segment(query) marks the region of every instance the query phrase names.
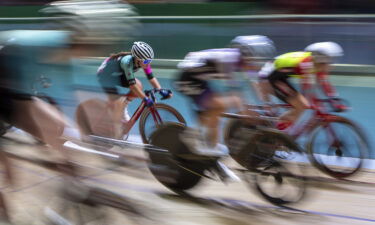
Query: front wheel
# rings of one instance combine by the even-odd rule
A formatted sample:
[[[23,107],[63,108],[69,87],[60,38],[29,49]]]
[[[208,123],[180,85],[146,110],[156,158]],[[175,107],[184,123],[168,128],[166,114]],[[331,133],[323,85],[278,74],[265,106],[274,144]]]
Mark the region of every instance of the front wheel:
[[[339,178],[340,179],[348,177],[354,174],[360,170],[363,163],[363,159],[367,157],[370,150],[369,144],[365,135],[357,125],[348,119],[341,117],[336,117],[329,121],[317,124],[313,130],[310,138],[307,144],[307,149],[310,160],[319,170],[335,178]]]
[[[300,201],[304,197],[306,189],[306,179],[302,176],[304,175],[303,168],[298,164],[293,162],[293,159],[303,152],[298,145],[290,137],[279,131],[265,128],[263,129],[259,128],[256,133],[251,133],[252,135],[245,144],[241,144],[241,150],[238,155],[231,155],[239,163],[250,171],[254,173],[252,177],[256,191],[265,199],[271,203],[277,205],[282,205],[296,203]],[[244,128],[241,133],[244,140],[248,136],[246,131]]]
[[[153,132],[157,128],[162,124],[157,124],[150,110],[150,108],[146,108],[143,112],[140,119],[139,125],[139,129],[143,143],[148,144],[150,140],[150,137]],[[185,126],[186,122],[182,115],[175,109],[169,105],[163,104],[158,103],[153,106],[155,110],[160,117],[162,121],[162,123],[169,122],[176,122],[180,123]]]
[[[253,175],[253,179],[255,188],[260,195],[265,199],[271,203],[279,206],[282,205],[290,204],[299,202],[305,195],[306,187],[306,179],[300,175],[296,174],[296,170],[300,169],[302,168],[297,166],[292,170],[285,165],[276,161],[269,165],[262,168],[258,168],[258,172]],[[302,173],[301,169],[297,172]]]

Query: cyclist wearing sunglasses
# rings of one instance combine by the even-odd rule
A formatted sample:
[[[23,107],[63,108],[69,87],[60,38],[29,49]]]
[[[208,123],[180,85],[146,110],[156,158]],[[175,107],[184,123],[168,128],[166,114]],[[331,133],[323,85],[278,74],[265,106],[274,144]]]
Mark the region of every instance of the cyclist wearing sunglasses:
[[[309,102],[315,98],[316,94],[314,89],[316,83],[321,88],[324,94],[332,99],[331,103],[335,108],[336,111],[344,110],[345,107],[338,98],[335,90],[328,80],[328,75],[331,64],[335,58],[343,55],[343,50],[337,43],[331,42],[317,42],[306,47],[305,51],[287,53],[279,56],[272,62],[266,64],[259,73],[260,80],[267,81],[269,88],[265,90],[266,85],[262,85],[264,96],[265,101],[269,100],[268,94],[272,94],[287,103],[291,104],[293,108],[280,116],[281,122],[277,124],[277,127],[282,130],[286,129],[296,121],[309,106]],[[301,94],[290,82],[291,77],[301,78]]]
[[[120,136],[122,129],[121,120],[129,121],[130,117],[127,111],[127,106],[131,100],[137,97],[143,99],[147,106],[152,106],[154,101],[146,96],[142,89],[142,84],[139,80],[135,78],[135,72],[142,68],[148,80],[153,87],[157,89],[161,89],[159,93],[164,98],[168,98],[172,96],[172,92],[170,90],[162,89],[157,79],[153,75],[150,63],[154,57],[153,49],[145,42],[137,41],[139,42],[134,42],[130,52],[120,52],[112,55],[104,60],[104,61],[98,69],[97,75],[99,82],[104,90],[107,94],[109,99],[110,105],[113,111],[113,115],[116,129],[116,138],[122,138]],[[118,91],[119,87],[129,88],[132,97],[121,97]]]

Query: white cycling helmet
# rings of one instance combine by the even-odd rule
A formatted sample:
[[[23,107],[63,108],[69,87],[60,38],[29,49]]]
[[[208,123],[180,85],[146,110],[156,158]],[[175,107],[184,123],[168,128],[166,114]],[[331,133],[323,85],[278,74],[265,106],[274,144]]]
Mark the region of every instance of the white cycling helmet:
[[[45,6],[40,12],[52,18],[50,27],[71,31],[73,35],[72,41],[78,43],[106,44],[119,43],[133,38],[130,34],[136,33],[140,25],[138,21],[139,20],[133,17],[138,15],[135,8],[131,5],[121,0],[67,0],[63,1],[54,1]]]
[[[152,60],[154,57],[154,53],[152,48],[151,47],[151,46],[144,42],[140,41],[138,42],[134,42],[132,47],[131,50],[132,56],[136,57],[136,58],[144,60]]]
[[[305,51],[312,52],[313,55],[318,62],[331,62],[333,58],[343,56],[343,50],[340,45],[334,42],[319,42],[308,45],[305,49]]]
[[[271,41],[268,37],[261,35],[250,35],[246,36],[238,36],[233,39],[230,43],[231,47],[239,48],[243,57],[257,59],[269,59],[274,57],[275,55],[276,49],[272,40]]]

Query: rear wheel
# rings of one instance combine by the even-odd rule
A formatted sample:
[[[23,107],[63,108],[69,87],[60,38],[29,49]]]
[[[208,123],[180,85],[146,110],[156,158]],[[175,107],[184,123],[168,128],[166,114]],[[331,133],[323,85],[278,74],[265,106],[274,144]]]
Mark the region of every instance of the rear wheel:
[[[243,166],[252,172],[255,172],[252,177],[255,188],[260,194],[265,199],[271,203],[277,205],[284,205],[298,202],[304,197],[306,188],[306,180],[303,176],[303,168],[297,164],[288,161],[302,152],[299,147],[293,140],[283,133],[269,129],[258,129],[256,133],[249,139],[245,139],[247,140],[246,144],[242,145],[242,149],[239,154],[234,157]],[[244,139],[246,135],[246,130],[241,132]]]
[[[82,137],[86,137],[89,135],[94,135],[111,138],[115,137],[114,129],[113,127],[114,123],[112,119],[112,116],[107,108],[107,105],[105,101],[98,99],[90,99],[79,104],[75,114],[76,122],[78,126],[80,133]]]
[[[292,171],[284,165],[275,161],[274,163],[263,168],[259,168],[257,173],[253,175],[254,182],[255,184],[255,188],[262,197],[271,203],[277,205],[283,205],[295,203],[299,202],[303,198],[305,194],[306,186],[306,180],[302,177],[295,175],[295,171]]]

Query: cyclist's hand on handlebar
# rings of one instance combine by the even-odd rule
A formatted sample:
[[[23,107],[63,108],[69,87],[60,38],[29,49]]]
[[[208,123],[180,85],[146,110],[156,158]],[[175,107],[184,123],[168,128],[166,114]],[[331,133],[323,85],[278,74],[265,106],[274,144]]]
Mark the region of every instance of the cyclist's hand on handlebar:
[[[167,99],[171,97],[173,96],[171,95],[173,95],[171,90],[167,89],[160,89],[159,94],[163,97],[161,98],[162,100]]]
[[[344,104],[342,99],[337,97],[333,97],[331,98],[330,99],[330,103],[332,107],[334,112],[342,112],[347,110],[349,108]]]
[[[154,101],[150,98],[146,97],[144,98],[143,99],[144,104],[145,103],[147,107],[151,107],[154,103]]]

